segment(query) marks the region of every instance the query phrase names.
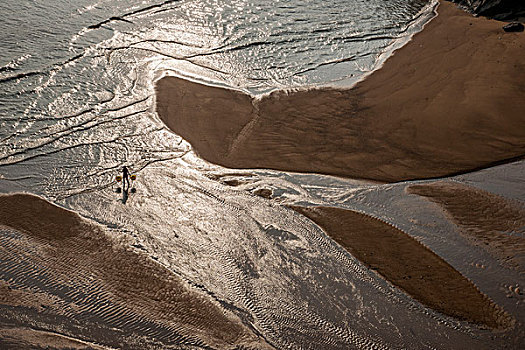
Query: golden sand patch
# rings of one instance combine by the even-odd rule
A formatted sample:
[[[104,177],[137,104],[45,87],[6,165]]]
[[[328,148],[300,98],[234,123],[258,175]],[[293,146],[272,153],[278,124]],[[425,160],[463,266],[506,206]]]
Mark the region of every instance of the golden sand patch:
[[[169,76],[156,82],[156,105],[159,116],[169,128],[188,141],[203,159],[231,168],[268,168],[288,171],[321,173],[347,177],[392,182],[410,179],[440,177],[485,167],[525,156],[525,131],[522,114],[525,109],[525,68],[522,56],[525,49],[525,34],[503,32],[501,22],[472,17],[451,3],[441,2],[436,17],[406,45],[385,62],[384,66],[351,89],[321,88],[293,91],[277,91],[257,99],[238,91],[200,84]]]

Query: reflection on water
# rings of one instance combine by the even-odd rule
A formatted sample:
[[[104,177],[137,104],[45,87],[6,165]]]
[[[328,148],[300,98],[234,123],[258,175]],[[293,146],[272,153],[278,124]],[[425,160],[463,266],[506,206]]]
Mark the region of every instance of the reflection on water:
[[[45,1],[26,3],[7,1],[1,4],[3,13],[9,14],[0,21],[0,33],[3,49],[0,53],[0,106],[1,124],[0,163],[4,177],[56,198],[107,186],[112,174],[121,164],[130,163],[136,172],[154,163],[183,156],[189,149],[186,144],[165,130],[154,114],[154,94],[152,83],[156,76],[167,70],[180,75],[196,77],[259,92],[274,88],[314,84],[352,76],[356,78],[373,68],[380,54],[399,37],[406,37],[431,15],[429,1],[334,1],[329,4],[324,1],[221,1],[217,0],[149,2],[137,5],[128,1],[78,1],[73,9],[71,2],[55,0],[52,5]]]
[[[374,193],[369,184],[347,182],[316,176],[306,178],[274,172],[258,172],[251,184],[233,189],[209,178],[211,173],[224,171],[198,159],[184,140],[168,131],[155,115],[153,80],[167,70],[181,75],[239,87],[257,93],[276,88],[303,86],[345,79],[351,82],[373,68],[399,37],[407,37],[431,16],[430,1],[414,0],[333,1],[177,0],[133,2],[129,0],[30,1],[7,0],[0,3],[0,43],[0,190],[5,191],[21,190],[40,194],[99,223],[117,237],[125,236],[157,261],[231,311],[278,348],[330,349],[451,347],[455,344],[479,344],[470,336],[471,328],[436,314],[414,302],[356,261],[309,221],[275,203],[250,195],[243,187],[269,185],[280,200],[370,207]],[[138,174],[137,193],[115,193],[114,179],[124,164]]]

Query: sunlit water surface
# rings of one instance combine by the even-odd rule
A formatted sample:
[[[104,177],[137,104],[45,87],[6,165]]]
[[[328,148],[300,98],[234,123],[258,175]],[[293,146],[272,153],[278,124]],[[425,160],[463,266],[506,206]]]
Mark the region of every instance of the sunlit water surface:
[[[183,278],[249,315],[248,321],[277,348],[329,349],[406,347],[416,349],[478,343],[469,327],[440,316],[416,303],[363,266],[307,220],[278,204],[279,202],[335,205],[367,212],[386,221],[398,210],[385,201],[385,192],[403,192],[401,187],[375,185],[320,176],[258,171],[233,176],[246,181],[246,185],[232,189],[215,179],[227,171],[197,159],[188,144],[165,128],[155,114],[154,80],[166,73],[236,87],[255,94],[275,89],[324,84],[350,85],[377,67],[393,49],[405,42],[433,16],[433,2],[413,0],[347,0],[265,1],[247,0],[125,1],[121,0],[35,1],[3,0],[0,6],[0,190],[5,193],[19,190],[36,193],[102,224],[117,235],[127,235],[143,250]],[[116,193],[114,178],[125,163],[138,175],[137,190],[123,205],[121,195]],[[439,247],[444,238],[416,231],[406,218],[403,229]],[[271,188],[278,200],[271,202],[250,194],[250,189]]]

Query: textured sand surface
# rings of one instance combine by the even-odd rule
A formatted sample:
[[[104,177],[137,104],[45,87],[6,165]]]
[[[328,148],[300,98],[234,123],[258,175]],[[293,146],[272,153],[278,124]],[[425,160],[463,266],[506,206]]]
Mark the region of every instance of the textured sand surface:
[[[189,82],[173,77],[165,77],[157,82],[157,111],[167,126],[190,142],[201,157],[214,163],[233,168],[268,168],[291,171],[324,173],[355,178],[364,178],[390,182],[408,179],[438,177],[489,166],[525,156],[525,128],[522,123],[525,106],[525,64],[522,58],[525,47],[525,36],[521,33],[504,33],[501,22],[471,16],[447,2],[442,2],[438,8],[439,16],[433,20],[404,47],[396,52],[381,68],[351,90],[324,88],[292,92],[278,91],[257,100],[241,92]]]
[[[369,216],[349,210],[327,207],[317,207],[309,208],[296,206],[292,208],[306,216],[320,226],[332,238],[358,259],[382,275],[392,283],[404,290],[415,299],[428,306],[442,313],[464,320],[495,328],[504,328],[513,325],[513,320],[504,311],[480,291],[467,279],[441,258],[402,231],[384,222]]]
[[[86,221],[76,214],[56,206],[38,197],[26,194],[0,195],[0,227],[18,232],[1,236],[0,260],[3,266],[2,273],[8,275],[8,285],[0,284],[0,306],[4,311],[0,321],[0,329],[8,338],[26,334],[28,338],[17,340],[32,343],[41,337],[44,342],[53,339],[65,343],[70,338],[85,338],[114,346],[118,345],[127,348],[147,348],[153,344],[162,348],[179,344],[194,345],[224,349],[232,349],[240,346],[259,349],[271,348],[234,314],[194,287],[190,286],[179,277],[148,257],[112,240],[97,226]],[[49,330],[62,333],[56,336],[26,331],[26,327]],[[97,331],[89,327],[90,322],[102,328]],[[61,319],[66,324],[60,326]]]
[[[449,182],[438,182],[433,184],[412,185],[407,188],[407,192],[425,197],[443,207],[450,219],[460,227],[460,231],[471,243],[484,249],[497,258],[502,264],[522,271],[525,267],[525,209],[522,204],[504,198],[494,194],[459,183]]]

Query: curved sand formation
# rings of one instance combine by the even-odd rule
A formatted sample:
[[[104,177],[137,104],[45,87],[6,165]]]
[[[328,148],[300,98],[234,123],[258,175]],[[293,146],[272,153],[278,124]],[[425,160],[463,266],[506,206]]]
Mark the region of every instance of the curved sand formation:
[[[178,344],[217,349],[268,349],[272,348],[235,314],[195,288],[191,287],[174,274],[149,258],[113,241],[97,226],[88,222],[75,213],[58,207],[38,197],[26,194],[0,195],[0,229],[7,228],[10,233],[1,235],[0,260],[3,266],[0,272],[0,328],[0,333],[12,338],[17,336],[20,345],[41,340],[40,346],[48,346],[46,342],[73,343],[86,338],[96,343],[119,348],[139,349],[150,348],[174,348]],[[34,328],[47,332],[34,332],[26,328]],[[80,349],[85,345],[78,343]]]
[[[513,319],[491,300],[477,289],[474,284],[462,275],[445,261],[404,232],[386,223],[374,218],[351,210],[329,207],[318,207],[310,208],[294,206],[293,209],[309,218],[322,228],[328,235],[366,265],[379,273],[392,283],[405,291],[415,299],[441,313],[463,320],[495,328],[506,328],[513,324]]]
[[[525,156],[525,130],[522,116],[525,109],[525,65],[522,58],[525,47],[525,35],[518,33],[503,33],[501,22],[471,16],[450,3],[442,2],[439,7],[439,15],[433,20],[405,46],[388,59],[382,68],[351,89],[323,88],[294,92],[277,91],[258,100],[238,91],[203,85],[173,77],[165,77],[157,82],[157,112],[168,127],[191,143],[198,154],[210,162],[233,168],[268,168],[290,171],[322,173],[355,178],[364,178],[390,182],[410,179],[440,177],[485,167]]]
[[[439,182],[430,184],[411,185],[407,188],[407,192],[425,197],[443,207],[450,219],[460,227],[460,231],[471,243],[484,249],[505,265],[522,270],[525,266],[525,214],[525,208],[520,204],[491,193],[459,183],[447,182]]]

